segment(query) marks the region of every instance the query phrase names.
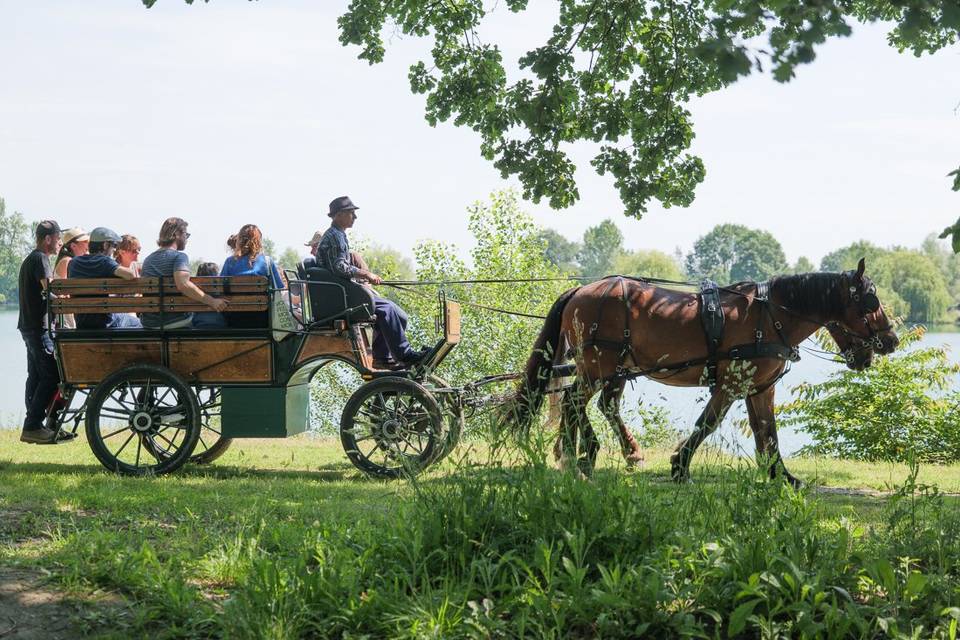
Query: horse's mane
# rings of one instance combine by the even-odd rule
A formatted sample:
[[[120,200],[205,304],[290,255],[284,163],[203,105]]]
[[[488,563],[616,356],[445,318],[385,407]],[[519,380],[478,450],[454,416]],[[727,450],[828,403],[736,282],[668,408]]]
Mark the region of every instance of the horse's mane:
[[[843,300],[842,293],[844,285],[842,273],[806,273],[794,275],[774,277],[770,281],[771,294],[775,295],[779,303],[794,313],[816,315],[824,317],[833,317],[842,311]]]

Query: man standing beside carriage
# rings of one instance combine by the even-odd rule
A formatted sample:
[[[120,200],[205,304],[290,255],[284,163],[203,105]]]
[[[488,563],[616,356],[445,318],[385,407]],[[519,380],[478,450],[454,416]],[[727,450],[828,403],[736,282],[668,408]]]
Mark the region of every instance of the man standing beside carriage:
[[[18,328],[26,345],[28,373],[25,388],[25,402],[26,412],[20,440],[27,443],[52,444],[59,440],[70,439],[74,435],[64,432],[58,433],[44,425],[46,412],[56,393],[60,378],[52,341],[46,329],[47,315],[46,289],[53,275],[49,257],[58,253],[62,243],[61,229],[55,221],[48,220],[38,223],[35,232],[36,248],[24,259],[19,272],[19,311]]]

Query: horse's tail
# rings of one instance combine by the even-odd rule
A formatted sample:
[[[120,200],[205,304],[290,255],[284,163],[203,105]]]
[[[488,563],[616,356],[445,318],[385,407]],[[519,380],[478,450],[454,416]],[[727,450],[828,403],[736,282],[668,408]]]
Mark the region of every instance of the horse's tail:
[[[553,364],[559,343],[562,316],[564,309],[579,287],[575,287],[561,294],[551,307],[534,345],[519,386],[507,412],[507,419],[514,425],[506,425],[516,427],[522,434],[526,434],[542,406],[545,390],[551,377]]]

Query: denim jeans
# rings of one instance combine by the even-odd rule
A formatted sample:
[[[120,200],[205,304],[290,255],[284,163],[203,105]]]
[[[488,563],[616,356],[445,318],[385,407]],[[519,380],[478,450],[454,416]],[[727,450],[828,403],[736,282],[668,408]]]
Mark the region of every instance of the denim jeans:
[[[395,360],[401,361],[410,356],[412,350],[405,333],[408,321],[408,315],[392,301],[375,296],[374,300],[376,317],[376,333],[372,347],[374,358],[381,361],[386,361],[392,355]]]
[[[59,372],[54,355],[54,345],[48,333],[41,329],[20,331],[26,346],[28,371],[25,387],[25,400],[26,414],[23,426],[24,430],[38,429],[43,427],[47,408],[55,393],[60,380]]]

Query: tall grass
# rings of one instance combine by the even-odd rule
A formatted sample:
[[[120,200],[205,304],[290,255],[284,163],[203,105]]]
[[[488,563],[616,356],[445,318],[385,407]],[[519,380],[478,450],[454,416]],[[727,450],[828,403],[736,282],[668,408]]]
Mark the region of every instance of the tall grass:
[[[602,470],[588,483],[554,469],[540,455],[529,456],[519,465],[495,449],[484,465],[464,464],[445,477],[417,485],[414,496],[384,528],[320,528],[296,556],[284,558],[232,542],[223,547],[244,555],[251,565],[225,605],[221,633],[230,638],[362,637],[449,638],[823,637],[954,637],[959,610],[960,516],[935,490],[909,482],[885,510],[886,526],[867,530],[848,520],[825,515],[817,498],[768,480],[750,467],[718,469],[705,483],[690,485],[664,485],[642,475]]]

